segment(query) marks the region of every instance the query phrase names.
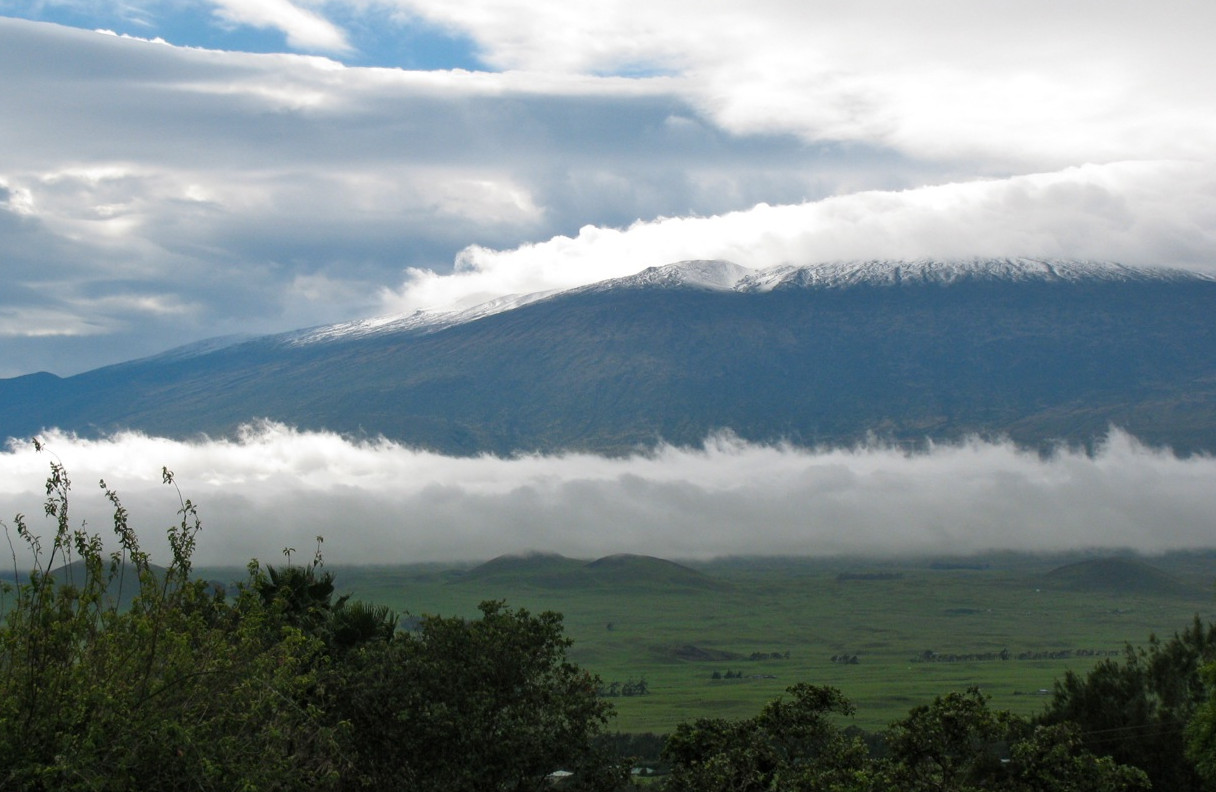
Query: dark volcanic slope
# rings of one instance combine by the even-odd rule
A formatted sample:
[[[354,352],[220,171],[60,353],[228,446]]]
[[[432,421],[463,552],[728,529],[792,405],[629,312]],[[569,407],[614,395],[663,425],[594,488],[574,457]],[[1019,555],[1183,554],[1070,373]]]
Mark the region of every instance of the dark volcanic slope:
[[[309,344],[261,339],[194,356],[134,362],[61,379],[42,374],[0,382],[0,436],[25,436],[50,425],[89,433],[129,427],[172,436],[229,432],[241,423],[261,416],[306,428],[377,434],[452,453],[572,448],[619,452],[658,441],[697,443],[713,430],[728,428],[748,439],[832,444],[857,442],[871,433],[904,443],[970,433],[1005,434],[1031,446],[1058,439],[1087,443],[1115,423],[1147,441],[1189,451],[1216,448],[1216,281],[1174,276],[1156,279],[1034,279],[966,278],[951,282],[853,283],[846,287],[793,280],[769,291],[734,291],[687,287],[627,287],[581,290],[431,333],[403,332]]]

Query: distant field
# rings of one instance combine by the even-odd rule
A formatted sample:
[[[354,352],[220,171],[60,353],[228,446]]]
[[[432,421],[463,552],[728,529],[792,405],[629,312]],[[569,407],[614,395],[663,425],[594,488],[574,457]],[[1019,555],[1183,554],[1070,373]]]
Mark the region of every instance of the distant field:
[[[964,559],[873,560],[740,559],[678,565],[642,557],[620,557],[592,566],[559,557],[503,559],[481,568],[435,566],[334,568],[340,591],[412,614],[475,615],[482,599],[505,599],[510,606],[563,612],[574,660],[607,682],[646,679],[649,695],[613,698],[618,715],[612,729],[629,732],[668,732],[679,722],[702,716],[747,717],[799,680],[839,687],[857,708],[856,725],[877,730],[937,695],[976,684],[991,695],[994,706],[1029,715],[1042,707],[1055,679],[1069,669],[1084,671],[1108,652],[1120,653],[1125,642],[1144,643],[1152,633],[1168,636],[1198,615],[1206,621],[1216,618],[1211,584],[1216,578],[1216,553],[1193,553],[1140,560],[1000,555]]]

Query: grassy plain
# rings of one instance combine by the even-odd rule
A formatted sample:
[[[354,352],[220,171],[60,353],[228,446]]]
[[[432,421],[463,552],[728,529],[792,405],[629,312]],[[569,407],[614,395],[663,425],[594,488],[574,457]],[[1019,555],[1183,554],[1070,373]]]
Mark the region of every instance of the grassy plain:
[[[797,681],[836,686],[856,705],[855,725],[878,730],[937,695],[977,684],[991,695],[994,706],[1027,715],[1042,709],[1053,682],[1069,669],[1083,672],[1108,652],[1120,653],[1126,642],[1145,643],[1152,633],[1167,637],[1194,618],[1216,619],[1211,583],[1216,579],[1216,553],[1189,553],[1109,565],[1092,563],[1048,574],[1085,557],[1002,555],[962,559],[729,559],[678,566],[634,556],[589,574],[582,563],[556,557],[510,560],[485,568],[430,566],[333,568],[340,591],[411,614],[476,615],[479,601],[504,598],[510,606],[563,612],[573,660],[608,682],[646,679],[649,695],[617,698],[614,731],[666,733],[680,722],[703,716],[748,717]],[[1007,649],[1011,658],[926,662],[923,655],[997,655]],[[743,678],[713,679],[714,672],[741,672]],[[841,655],[858,657],[855,665],[832,661]],[[755,652],[780,658],[749,659]]]

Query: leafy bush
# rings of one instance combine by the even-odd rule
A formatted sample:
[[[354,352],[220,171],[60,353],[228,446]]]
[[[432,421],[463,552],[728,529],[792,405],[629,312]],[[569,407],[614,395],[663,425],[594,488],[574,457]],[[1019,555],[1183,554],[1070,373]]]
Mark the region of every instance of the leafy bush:
[[[112,505],[117,549],[107,556],[100,536],[72,526],[69,507],[70,480],[63,466],[56,461],[47,480],[44,513],[54,524],[49,550],[20,514],[12,529],[34,558],[34,570],[7,590],[5,623],[0,631],[0,788],[73,790],[211,788],[289,789],[333,786],[340,733],[303,702],[322,643],[299,630],[288,630],[268,640],[270,612],[245,588],[232,602],[204,581],[190,578],[190,559],[201,524],[193,503],[182,500],[178,523],[167,531],[172,558],[168,568],[155,568],[140,547],[116,492],[101,484]]]

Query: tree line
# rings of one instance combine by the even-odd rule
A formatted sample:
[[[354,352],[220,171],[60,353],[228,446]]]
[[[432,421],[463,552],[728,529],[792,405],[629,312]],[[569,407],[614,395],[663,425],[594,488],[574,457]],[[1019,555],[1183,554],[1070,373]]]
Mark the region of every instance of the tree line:
[[[1027,661],[1067,659],[1073,657],[1103,657],[1120,656],[1123,652],[1116,650],[1093,649],[1021,651],[1015,654],[1006,648],[998,652],[994,651],[967,653],[941,653],[928,649],[908,661],[915,663],[942,663],[1008,661],[1012,660]]]
[[[598,685],[597,691],[598,695],[606,698],[641,696],[648,695],[650,691],[649,686],[644,677],[637,680],[630,678],[625,682],[613,681],[607,684]]]

